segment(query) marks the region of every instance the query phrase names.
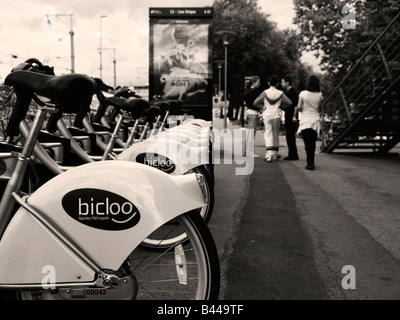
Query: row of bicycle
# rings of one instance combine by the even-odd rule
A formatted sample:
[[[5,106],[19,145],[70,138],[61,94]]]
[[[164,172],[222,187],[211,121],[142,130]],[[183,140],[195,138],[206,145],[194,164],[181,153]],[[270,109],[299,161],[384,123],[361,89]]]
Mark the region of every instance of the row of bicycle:
[[[17,99],[6,128],[7,140],[0,144],[1,179],[3,196],[0,205],[0,295],[7,298],[40,299],[217,299],[219,294],[220,274],[218,255],[213,238],[207,226],[214,207],[214,177],[210,136],[211,123],[197,119],[181,119],[180,123],[172,125],[168,120],[171,109],[180,107],[180,101],[158,99],[150,102],[134,95],[125,87],[107,94],[111,88],[99,80],[82,74],[54,75],[36,59],[30,59],[14,69],[5,79],[5,85],[12,87]],[[94,117],[88,117],[93,96],[98,98],[99,106]],[[33,100],[39,106],[31,122],[27,117],[27,112]],[[66,114],[73,118],[73,123],[66,123]]]

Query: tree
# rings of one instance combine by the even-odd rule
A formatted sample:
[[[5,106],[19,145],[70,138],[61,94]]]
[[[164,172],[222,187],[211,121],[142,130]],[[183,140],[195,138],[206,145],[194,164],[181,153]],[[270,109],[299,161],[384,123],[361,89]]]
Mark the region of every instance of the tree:
[[[348,4],[343,0],[294,0],[296,14],[295,23],[299,26],[301,33],[300,47],[304,50],[316,52],[316,56],[321,58],[321,67],[328,72],[331,78],[335,81],[339,80],[376,38],[379,34],[390,22],[398,11],[399,7],[397,0],[362,0],[352,1]],[[345,8],[354,7],[353,14],[355,25],[346,27],[345,21],[349,18],[350,12]]]
[[[224,60],[224,48],[221,37],[217,31],[232,31],[229,41],[228,54],[228,92],[232,104],[237,107],[242,104],[241,95],[244,88],[244,80],[245,76],[259,75],[262,80],[262,87],[267,87],[267,79],[274,74],[282,76],[290,72],[295,79],[301,78],[297,71],[303,67],[300,61],[300,54],[297,35],[291,30],[281,31],[277,29],[276,24],[268,19],[269,15],[262,12],[257,0],[214,0],[214,18],[213,57],[214,61]],[[218,69],[216,64],[214,68],[216,74]]]

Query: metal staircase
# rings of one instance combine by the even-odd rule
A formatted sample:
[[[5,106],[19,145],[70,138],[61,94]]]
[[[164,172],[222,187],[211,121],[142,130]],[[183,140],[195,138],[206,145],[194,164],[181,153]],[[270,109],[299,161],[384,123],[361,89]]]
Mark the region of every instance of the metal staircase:
[[[375,152],[387,152],[400,142],[400,33],[393,30],[399,30],[400,22],[400,13],[398,13],[388,26],[384,29],[378,37],[364,53],[323,103],[322,108],[323,118],[322,122],[321,151],[329,153],[336,149],[371,149]]]

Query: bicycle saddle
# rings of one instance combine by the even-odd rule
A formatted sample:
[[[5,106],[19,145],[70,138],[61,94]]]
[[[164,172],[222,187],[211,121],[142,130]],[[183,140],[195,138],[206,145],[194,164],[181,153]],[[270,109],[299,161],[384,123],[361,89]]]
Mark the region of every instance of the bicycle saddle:
[[[114,92],[114,96],[116,97],[129,98],[131,97],[136,98],[142,98],[134,93],[136,92],[131,91],[129,88],[125,87],[120,87]]]
[[[179,107],[182,106],[183,102],[180,100],[155,100],[151,102],[151,105],[155,106],[160,108],[162,112],[165,112],[171,110],[178,110]]]
[[[155,122],[155,121],[157,117],[160,113],[160,108],[154,106],[150,106],[150,107],[143,110],[143,116],[146,122],[150,122],[151,123]]]
[[[109,97],[104,100],[104,105],[110,105],[118,109],[127,111],[128,112],[135,118],[139,117],[142,114],[143,110],[149,107],[149,102],[143,99],[135,98],[128,99],[116,97]]]
[[[55,75],[54,71],[54,67],[52,67],[42,64],[38,59],[34,58],[30,58],[21,63],[15,67],[13,68],[11,72],[14,72],[20,70],[30,71],[49,75]]]
[[[98,88],[99,89],[103,91],[106,91],[113,90],[113,87],[106,85],[101,79],[97,78],[93,78],[95,81]]]
[[[43,74],[27,71],[15,71],[8,75],[5,80],[5,84],[46,97],[59,102],[72,100],[85,99],[92,97],[95,92],[95,81],[91,78],[82,74],[72,74],[57,76]]]
[[[151,101],[151,106],[154,106],[160,108],[161,112],[163,113],[169,110],[170,108],[170,103],[171,105],[170,101],[153,101],[152,103]]]
[[[180,113],[180,109],[183,105],[183,101],[181,100],[173,100],[171,104],[170,105],[170,110],[171,114],[178,114]]]

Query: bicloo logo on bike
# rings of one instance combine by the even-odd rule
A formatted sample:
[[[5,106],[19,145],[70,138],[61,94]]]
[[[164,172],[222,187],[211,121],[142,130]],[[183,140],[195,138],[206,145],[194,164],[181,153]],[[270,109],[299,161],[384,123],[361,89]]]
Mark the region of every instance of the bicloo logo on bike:
[[[62,200],[62,205],[67,214],[75,220],[90,227],[106,230],[124,230],[134,226],[140,221],[140,213],[134,204],[120,195],[104,190],[86,188],[88,189],[79,189],[71,191],[64,196]]]
[[[160,154],[154,153],[140,153],[136,158],[136,162],[145,164],[156,168],[160,170],[169,174],[170,173],[174,172],[176,168],[175,165],[172,160]]]

